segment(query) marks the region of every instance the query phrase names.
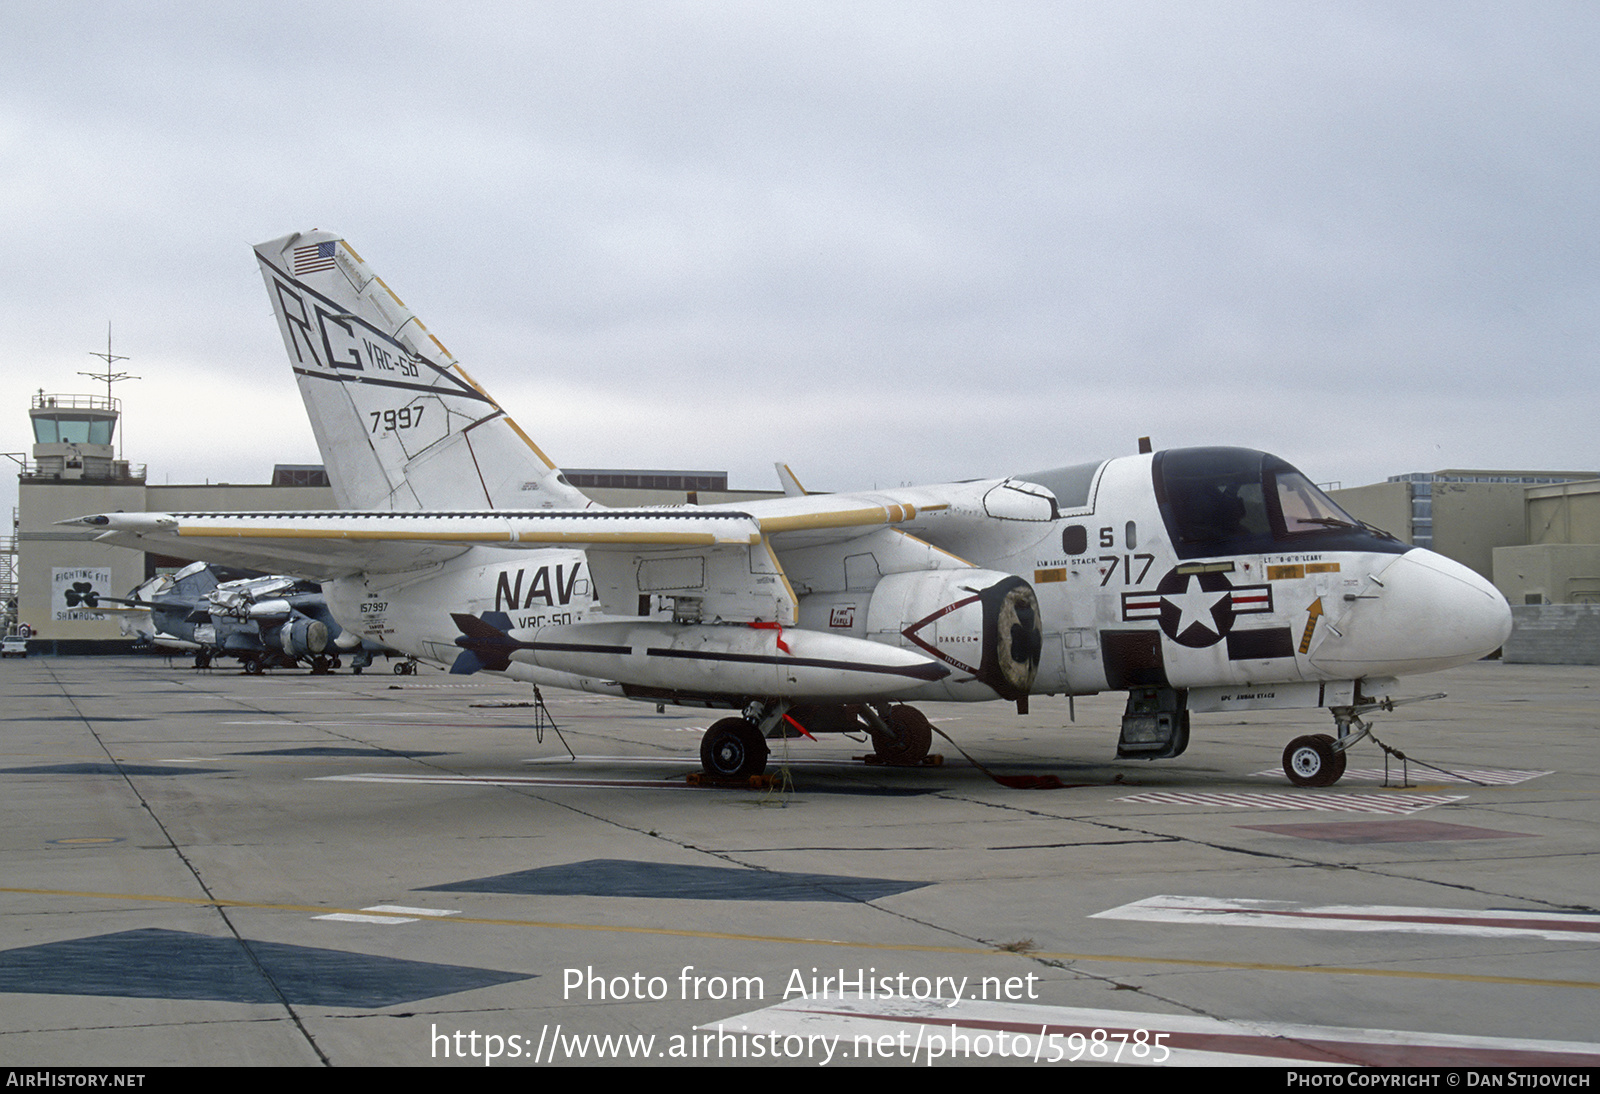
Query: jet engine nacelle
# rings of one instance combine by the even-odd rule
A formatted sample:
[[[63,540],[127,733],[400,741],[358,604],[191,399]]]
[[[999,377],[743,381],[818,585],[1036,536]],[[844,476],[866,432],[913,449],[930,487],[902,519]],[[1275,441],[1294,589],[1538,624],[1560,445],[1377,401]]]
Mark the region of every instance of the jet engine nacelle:
[[[866,635],[870,640],[926,652],[957,670],[946,686],[956,690],[969,679],[986,686],[1002,698],[1017,701],[1030,693],[1039,665],[1042,648],[1042,629],[1037,599],[1029,583],[1018,577],[995,571],[972,569],[919,571],[887,575],[874,586],[866,612]]]
[[[328,645],[329,637],[327,625],[296,611],[278,630],[277,641],[287,656],[299,658],[322,654]]]

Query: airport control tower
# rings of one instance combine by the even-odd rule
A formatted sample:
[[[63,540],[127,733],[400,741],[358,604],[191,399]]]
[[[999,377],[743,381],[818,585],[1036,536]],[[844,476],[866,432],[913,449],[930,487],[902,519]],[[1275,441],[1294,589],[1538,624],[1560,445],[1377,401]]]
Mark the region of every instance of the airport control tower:
[[[145,509],[145,468],[118,458],[115,444],[120,417],[120,401],[106,396],[39,392],[31,399],[29,412],[34,439],[31,460],[23,465],[19,479],[19,503],[17,573],[19,621],[30,624],[37,639],[93,643],[122,639],[118,618],[95,610],[100,596],[120,596],[144,578],[144,559],[135,551],[114,551],[92,541],[92,535],[54,523],[88,513]]]
[[[47,394],[42,390],[31,399],[30,416],[34,437],[32,477],[56,481],[143,482],[142,468],[135,481],[128,462],[116,458],[114,441],[120,416],[119,399],[91,395]]]

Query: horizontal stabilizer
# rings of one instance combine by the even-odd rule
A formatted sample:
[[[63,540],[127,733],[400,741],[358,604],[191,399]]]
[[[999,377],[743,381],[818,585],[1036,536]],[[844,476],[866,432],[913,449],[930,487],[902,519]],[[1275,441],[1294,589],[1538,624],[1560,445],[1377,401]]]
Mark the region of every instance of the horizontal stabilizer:
[[[462,633],[456,640],[456,645],[462,647],[464,652],[456,660],[451,669],[452,674],[469,674],[480,670],[503,671],[510,666],[510,654],[521,645],[508,635],[511,625],[509,617],[503,612],[486,612],[482,618],[463,613],[451,613],[451,618]]]

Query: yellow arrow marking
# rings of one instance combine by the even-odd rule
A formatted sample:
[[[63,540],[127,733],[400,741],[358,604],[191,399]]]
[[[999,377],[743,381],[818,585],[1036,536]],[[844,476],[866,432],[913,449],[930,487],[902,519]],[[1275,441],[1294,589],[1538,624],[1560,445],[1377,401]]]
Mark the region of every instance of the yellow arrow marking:
[[[1323,613],[1322,601],[1319,596],[1307,609],[1309,616],[1299,647],[1299,653],[1303,655],[1308,653],[1316,623]]]

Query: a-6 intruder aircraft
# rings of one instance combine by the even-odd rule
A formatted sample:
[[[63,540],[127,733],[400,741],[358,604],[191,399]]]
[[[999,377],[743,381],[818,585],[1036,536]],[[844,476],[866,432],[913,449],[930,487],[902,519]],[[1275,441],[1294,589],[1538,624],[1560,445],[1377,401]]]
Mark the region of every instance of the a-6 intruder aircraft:
[[[1396,676],[1451,667],[1491,654],[1510,633],[1506,600],[1472,570],[1353,520],[1284,459],[1246,448],[1185,448],[967,482],[844,494],[791,496],[735,506],[604,509],[580,493],[339,236],[318,230],[258,245],[257,256],[342,512],[110,514],[86,518],[111,543],[317,579],[339,621],[368,638],[467,672],[483,669],[542,684],[735,712],[710,726],[700,748],[705,768],[730,777],[762,771],[770,738],[794,723],[811,732],[865,730],[887,761],[916,762],[929,750],[931,727],[910,702],[1004,700],[1025,712],[1031,695],[1128,691],[1117,755],[1161,759],[1185,751],[1193,712],[1328,707],[1338,734],[1299,736],[1284,751],[1285,774],[1298,785],[1331,785],[1345,770],[1345,750],[1366,732],[1360,715],[1396,700]],[[605,615],[585,615],[591,594]]]
[[[170,575],[160,575],[141,584],[125,598],[101,597],[103,609],[123,614],[123,634],[135,634],[157,646],[194,651],[196,668],[208,668],[216,657],[239,658],[246,673],[259,674],[272,667],[292,668],[304,661],[314,674],[325,674],[340,666],[340,655],[349,654],[357,675],[384,649],[342,629],[329,612],[321,592],[314,584],[283,575],[256,575],[223,581],[204,563],[196,562]]]

